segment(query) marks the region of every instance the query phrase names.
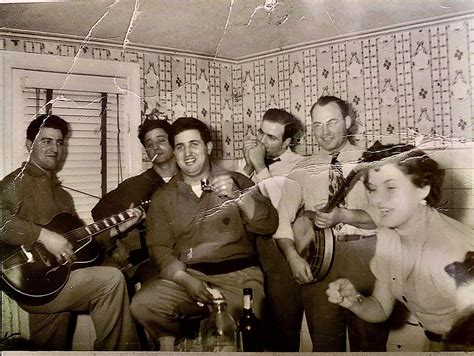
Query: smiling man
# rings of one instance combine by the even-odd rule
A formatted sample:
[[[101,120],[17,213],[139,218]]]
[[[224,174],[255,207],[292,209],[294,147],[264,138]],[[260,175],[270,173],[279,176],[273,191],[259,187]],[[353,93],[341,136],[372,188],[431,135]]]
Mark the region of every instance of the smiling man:
[[[354,281],[358,288],[363,294],[371,295],[375,279],[369,268],[369,262],[375,251],[376,238],[374,229],[375,225],[367,212],[369,208],[362,181],[355,183],[343,202],[329,213],[324,213],[319,210],[347,183],[344,179],[355,166],[363,151],[349,141],[353,120],[349,112],[349,105],[340,98],[332,96],[323,96],[318,99],[311,109],[314,136],[321,150],[318,154],[298,164],[287,177],[301,186],[300,191],[288,191],[282,200],[288,206],[292,205],[292,213],[294,217],[299,206],[305,213],[299,215],[293,226],[293,231],[284,229],[285,224],[281,224],[274,237],[286,257],[295,280],[303,286],[299,297],[295,295],[292,299],[300,301],[305,311],[314,351],[323,352],[339,352],[346,351],[346,327],[349,335],[350,351],[385,351],[388,330],[384,325],[367,323],[354,315],[328,302],[325,292],[329,283],[339,278],[347,278]],[[329,273],[324,280],[312,283],[314,279],[308,262],[298,254],[296,246],[301,241],[305,231],[312,231],[314,224],[320,228],[332,229],[335,240],[334,260]]]
[[[36,245],[41,245],[61,263],[73,263],[75,259],[74,245],[61,234],[55,232],[46,227],[49,221],[60,213],[68,213],[73,215],[70,219],[78,219],[72,198],[63,188],[56,174],[64,158],[65,140],[69,132],[68,123],[61,118],[53,115],[40,115],[28,125],[26,145],[30,154],[27,162],[6,177],[0,184],[0,217],[1,229],[0,240],[2,244],[22,246],[27,250]],[[95,266],[72,271],[64,287],[54,299],[43,304],[23,302],[20,306],[29,313],[29,324],[30,338],[38,350],[67,350],[69,326],[73,312],[87,312],[91,314],[97,337],[94,344],[95,350],[140,350],[134,324],[129,309],[128,295],[124,278],[120,271],[111,267]],[[125,230],[140,220],[140,212],[135,210],[136,218],[112,230],[110,234],[115,235],[117,231]],[[51,273],[51,279],[56,278],[55,273]],[[45,263],[54,264],[46,259]],[[48,254],[41,257],[48,258]]]
[[[277,228],[277,214],[270,201],[264,197],[248,178],[241,174],[227,171],[210,163],[209,156],[213,148],[210,131],[204,123],[194,118],[180,118],[172,124],[170,136],[179,170],[166,186],[156,192],[153,196],[147,219],[147,244],[151,257],[161,271],[161,278],[145,284],[134,297],[132,303],[132,313],[137,321],[142,324],[155,344],[159,342],[161,351],[173,351],[175,338],[181,335],[181,321],[189,316],[178,311],[183,304],[210,303],[213,298],[209,288],[218,289],[223,295],[234,318],[240,319],[242,288],[253,288],[255,314],[260,316],[264,294],[263,289],[263,275],[258,265],[251,233],[262,234],[272,234]],[[206,188],[202,186],[202,180],[210,182]]]

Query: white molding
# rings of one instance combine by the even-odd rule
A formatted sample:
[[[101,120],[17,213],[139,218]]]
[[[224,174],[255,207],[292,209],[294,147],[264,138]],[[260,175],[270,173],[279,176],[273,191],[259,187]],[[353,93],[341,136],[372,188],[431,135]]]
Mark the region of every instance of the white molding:
[[[126,83],[124,112],[128,115],[129,125],[124,132],[124,146],[128,164],[124,173],[126,177],[133,175],[141,170],[141,146],[136,137],[136,129],[141,122],[140,101],[140,68],[138,63],[131,63],[104,61],[98,60],[16,52],[0,51],[1,78],[0,103],[1,107],[0,130],[2,141],[0,159],[1,176],[3,177],[17,167],[18,163],[13,156],[13,150],[18,150],[18,142],[14,142],[14,135],[12,123],[18,113],[15,107],[12,88],[13,82],[13,71],[17,69],[35,71],[55,72],[64,77],[71,75],[83,75],[109,77],[117,87],[121,82],[115,79],[123,78]]]
[[[0,36],[6,36],[11,38],[32,39],[47,41],[57,40],[63,43],[67,42],[80,44],[82,46],[99,46],[102,48],[110,48],[121,49],[123,52],[123,43],[118,41],[99,39],[90,39],[86,41],[81,36],[69,35],[63,35],[55,33],[15,29],[3,27],[0,31]],[[179,57],[185,57],[197,59],[211,60],[217,62],[232,64],[238,63],[234,59],[213,56],[202,53],[196,53],[189,51],[181,50],[173,48],[141,44],[128,44],[124,50],[135,50]]]
[[[240,57],[234,58],[215,57],[215,56],[202,53],[195,53],[174,48],[156,46],[141,44],[130,44],[126,46],[125,50],[136,50],[161,54],[179,57],[187,57],[192,58],[232,64],[240,64],[269,57],[286,54],[297,51],[319,47],[332,44],[370,37],[385,35],[396,32],[404,31],[413,29],[472,18],[474,14],[473,10],[469,10],[447,15],[443,15],[426,19],[416,20],[375,29],[361,31],[337,36],[316,41],[311,41],[288,46]],[[86,41],[80,36],[58,34],[45,32],[14,29],[4,27],[0,31],[0,36],[34,39],[48,41],[55,40],[63,42],[78,43],[82,45],[95,45],[103,47],[118,48],[123,49],[123,43],[118,41],[114,41],[102,39],[90,39]]]

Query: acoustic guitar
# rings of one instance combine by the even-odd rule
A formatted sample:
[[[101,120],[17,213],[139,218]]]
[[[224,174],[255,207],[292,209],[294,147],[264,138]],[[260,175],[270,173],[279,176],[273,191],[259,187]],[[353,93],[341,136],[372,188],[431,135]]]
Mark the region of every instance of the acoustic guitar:
[[[5,244],[1,244],[1,255],[2,259],[1,268],[0,288],[14,300],[29,305],[42,305],[54,299],[60,292],[68,280],[71,270],[92,266],[99,262],[101,254],[94,237],[103,232],[134,218],[134,215],[126,211],[85,226],[84,227],[79,218],[68,213],[61,213],[52,218],[48,223],[42,227],[63,235],[73,246],[76,259],[73,263],[64,262],[60,263],[41,243],[35,242],[31,247]],[[146,201],[137,208],[143,209],[150,202]]]
[[[331,228],[321,229],[314,224],[315,218],[315,213],[311,211],[306,211],[300,209],[295,220],[295,225],[299,219],[308,218],[311,223],[311,227],[307,226],[302,236],[295,237],[296,249],[300,256],[306,260],[310,266],[313,277],[313,282],[321,281],[328,275],[334,259],[335,237]],[[325,207],[319,210],[325,213],[329,213],[343,201],[360,177],[362,172],[362,165],[353,169],[344,180],[342,185],[336,193],[330,198]]]

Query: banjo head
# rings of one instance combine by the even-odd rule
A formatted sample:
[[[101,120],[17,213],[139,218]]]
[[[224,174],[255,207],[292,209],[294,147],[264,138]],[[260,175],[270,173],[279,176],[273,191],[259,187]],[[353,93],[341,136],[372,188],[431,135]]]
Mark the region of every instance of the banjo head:
[[[323,280],[328,274],[332,265],[334,257],[335,239],[331,229],[321,229],[312,224],[308,219],[300,217],[295,222],[293,226],[296,248],[301,257],[305,259],[310,266],[314,280],[312,282],[318,282]]]

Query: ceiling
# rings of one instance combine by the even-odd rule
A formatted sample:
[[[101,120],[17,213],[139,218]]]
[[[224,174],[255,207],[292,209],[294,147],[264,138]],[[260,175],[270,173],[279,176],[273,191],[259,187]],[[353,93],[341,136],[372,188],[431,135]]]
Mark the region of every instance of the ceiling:
[[[474,0],[267,0],[269,7],[264,9],[265,0],[68,0],[43,2],[27,2],[23,0],[15,3],[0,2],[0,26],[3,33],[13,30],[80,38],[90,35],[92,39],[123,44],[126,38],[128,45],[143,46],[234,60],[249,58],[256,55],[337,38],[356,33],[362,33],[468,13],[474,14]]]

